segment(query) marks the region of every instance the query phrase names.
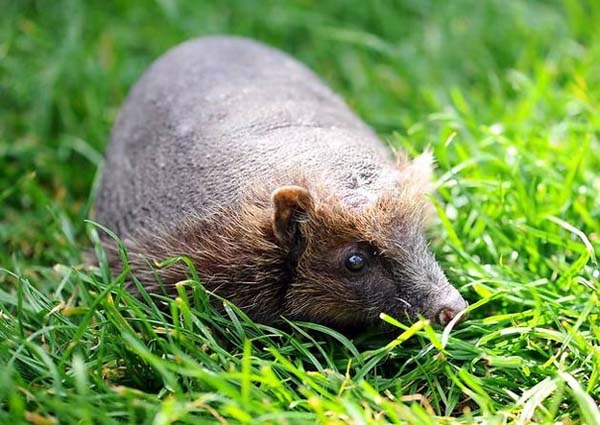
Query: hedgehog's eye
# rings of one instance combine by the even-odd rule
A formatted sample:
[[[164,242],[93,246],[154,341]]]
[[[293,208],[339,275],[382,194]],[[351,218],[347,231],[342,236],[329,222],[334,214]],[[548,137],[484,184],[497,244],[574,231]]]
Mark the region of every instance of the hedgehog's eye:
[[[364,269],[367,264],[367,260],[366,256],[361,253],[352,253],[345,259],[345,266],[349,271],[354,272],[358,272]]]

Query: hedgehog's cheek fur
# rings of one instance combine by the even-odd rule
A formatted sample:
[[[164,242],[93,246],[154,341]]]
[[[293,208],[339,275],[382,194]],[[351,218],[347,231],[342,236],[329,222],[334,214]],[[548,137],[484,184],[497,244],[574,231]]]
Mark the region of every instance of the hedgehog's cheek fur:
[[[362,297],[354,295],[345,283],[330,279],[323,279],[318,283],[314,282],[299,281],[293,284],[286,293],[281,314],[288,319],[295,320],[315,322],[338,328],[359,327],[364,327],[377,321],[380,312],[370,308],[365,304],[366,300]]]
[[[407,317],[400,303],[393,301],[398,295],[398,287],[385,272],[381,263],[372,263],[365,273],[354,275],[344,269],[344,254],[352,250],[341,248],[339,253],[333,253],[331,247],[316,247],[311,243],[300,258],[295,273],[294,279],[286,289],[283,301],[282,315],[289,319],[322,323],[337,328],[364,328],[372,324],[381,322],[380,313],[392,314],[402,321]]]

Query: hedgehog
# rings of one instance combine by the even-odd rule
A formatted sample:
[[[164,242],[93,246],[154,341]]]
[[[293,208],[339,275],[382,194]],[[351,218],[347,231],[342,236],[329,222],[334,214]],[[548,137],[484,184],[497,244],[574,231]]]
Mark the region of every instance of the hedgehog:
[[[381,322],[382,312],[408,322],[422,317],[445,326],[468,306],[464,299],[449,282],[430,249],[425,232],[433,209],[430,198],[433,158],[428,151],[411,160],[406,154],[394,152],[333,93],[311,70],[287,54],[253,40],[229,36],[210,36],[183,42],[152,63],[131,90],[113,128],[97,196],[94,220],[114,231],[123,240],[129,255],[129,269],[149,292],[176,296],[176,283],[189,278],[190,268],[182,261],[159,269],[152,265],[171,257],[188,257],[207,290],[231,301],[258,323],[281,324],[284,319],[315,322],[343,329],[363,329]],[[107,243],[108,260],[114,272],[120,272],[123,266],[115,246]],[[128,288],[134,293],[137,287],[129,281]]]

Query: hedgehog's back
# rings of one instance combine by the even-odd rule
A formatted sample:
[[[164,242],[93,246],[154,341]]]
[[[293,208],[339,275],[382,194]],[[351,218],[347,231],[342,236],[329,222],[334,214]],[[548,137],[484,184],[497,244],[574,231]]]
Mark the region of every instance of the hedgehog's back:
[[[289,179],[300,174],[308,176],[315,175],[332,186],[332,190],[351,203],[360,202],[378,191],[388,189],[395,176],[395,168],[387,150],[370,130],[308,69],[287,55],[255,42],[233,37],[207,37],[182,44],[164,55],[151,66],[132,90],[114,127],[96,203],[96,219],[122,236],[156,224],[168,227],[191,215],[203,216],[221,206],[235,204],[247,191],[247,185],[259,185],[268,190],[290,183]]]

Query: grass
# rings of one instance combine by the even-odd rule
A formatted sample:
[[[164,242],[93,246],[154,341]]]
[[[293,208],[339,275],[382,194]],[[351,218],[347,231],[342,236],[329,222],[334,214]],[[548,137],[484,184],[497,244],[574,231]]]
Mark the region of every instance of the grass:
[[[442,423],[465,422],[508,423],[600,423],[600,303],[599,298],[600,210],[600,4],[596,1],[363,1],[231,2],[21,1],[0,1],[0,286],[0,423],[9,423],[287,423]],[[106,269],[92,270],[82,265],[82,253],[97,240],[97,228],[87,223],[102,155],[114,117],[130,86],[151,61],[175,43],[205,33],[235,33],[254,37],[286,50],[316,70],[385,140],[414,154],[431,145],[438,160],[436,204],[440,220],[431,231],[433,247],[448,275],[471,304],[469,319],[449,332],[419,322],[411,327],[398,323],[396,335],[363,335],[352,340],[316,324],[295,323],[285,330],[256,325],[225,300],[227,315],[215,313],[197,280],[182,282],[180,297],[166,301],[169,313],[158,310],[156,297],[141,303],[122,290],[125,275],[111,276]]]

